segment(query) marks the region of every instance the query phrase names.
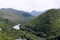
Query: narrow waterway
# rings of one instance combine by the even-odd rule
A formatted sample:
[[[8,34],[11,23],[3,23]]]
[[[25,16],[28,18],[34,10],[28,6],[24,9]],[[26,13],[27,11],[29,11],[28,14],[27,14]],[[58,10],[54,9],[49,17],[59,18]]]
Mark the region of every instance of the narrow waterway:
[[[19,30],[20,29],[20,25],[22,24],[16,24],[18,25],[13,26],[14,29]]]

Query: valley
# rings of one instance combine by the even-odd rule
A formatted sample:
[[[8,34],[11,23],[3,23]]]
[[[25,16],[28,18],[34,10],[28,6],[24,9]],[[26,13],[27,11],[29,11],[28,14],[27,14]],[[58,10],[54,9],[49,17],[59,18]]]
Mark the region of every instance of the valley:
[[[59,9],[51,9],[46,11],[46,12],[43,13],[36,17],[34,17],[30,15],[26,15],[26,13],[24,13],[25,14],[21,13],[22,14],[24,15],[24,17],[22,17],[23,19],[17,19],[17,20],[14,19],[14,20],[10,20],[10,18],[9,17],[7,18],[6,14],[2,12],[0,12],[1,15],[2,15],[0,18],[0,40],[55,40],[56,39],[56,40],[59,40],[60,37],[60,31],[59,30],[60,30],[60,10]],[[6,13],[9,14],[8,16],[13,13]],[[6,18],[2,17],[2,16],[6,16]],[[20,16],[22,16],[21,14]],[[26,17],[28,17],[26,18]],[[18,20],[20,20],[18,21]],[[16,12],[16,11],[15,11]],[[12,15],[11,16],[12,16]],[[15,15],[14,15],[15,16]],[[13,17],[14,18],[14,17]],[[32,17],[32,18],[31,18]],[[25,18],[25,19],[24,18]],[[24,20],[23,19],[24,19]],[[28,20],[28,21],[27,21]]]

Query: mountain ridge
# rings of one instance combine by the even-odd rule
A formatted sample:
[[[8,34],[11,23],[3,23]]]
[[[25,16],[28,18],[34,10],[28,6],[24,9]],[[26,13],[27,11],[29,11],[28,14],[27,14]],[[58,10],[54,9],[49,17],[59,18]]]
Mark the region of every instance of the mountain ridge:
[[[27,12],[21,11],[15,9],[9,8],[5,9],[7,8],[3,8],[1,9],[0,10],[0,17],[5,18],[3,19],[15,20],[20,20],[20,22],[23,22],[28,21],[34,18],[35,17]]]
[[[22,30],[25,30],[32,33],[37,36],[40,37],[46,38],[48,40],[59,40],[60,36],[60,30],[59,32],[60,28],[60,10],[56,9],[51,9],[49,10],[48,10],[44,13],[40,15],[30,22],[26,24],[21,27]]]

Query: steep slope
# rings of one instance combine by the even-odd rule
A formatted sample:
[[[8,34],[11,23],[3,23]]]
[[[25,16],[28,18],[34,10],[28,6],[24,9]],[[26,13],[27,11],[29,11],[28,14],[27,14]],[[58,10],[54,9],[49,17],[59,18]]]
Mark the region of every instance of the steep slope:
[[[23,23],[27,22],[35,17],[33,16],[27,12],[17,10],[10,8],[3,8],[1,9],[0,10],[0,17],[6,19],[17,21]]]
[[[13,29],[13,25],[15,25],[15,23],[14,22],[7,19],[0,19],[0,40],[10,40],[21,39],[19,38],[24,39],[25,38],[27,40],[46,40],[44,38],[40,38],[31,33],[26,31],[18,30]]]
[[[21,30],[24,30],[30,32],[39,37],[47,38],[47,40],[60,40],[59,37],[60,39],[60,30],[59,32],[60,28],[60,10],[56,9],[51,9],[47,11],[36,18],[30,22],[26,24],[21,27]]]
[[[5,12],[3,10],[0,12],[0,28],[1,30],[0,30],[0,40],[14,40],[14,39],[19,39],[19,38],[22,38],[22,39],[26,38],[27,40],[46,40],[43,38],[38,37],[30,32],[27,31],[23,31],[23,30],[15,30],[15,29],[13,29],[13,25],[17,24],[14,22],[15,19],[13,19],[13,22],[12,19],[9,18],[9,19],[7,17],[9,17],[10,14],[12,14],[12,13],[9,14],[9,13],[5,13],[6,11]],[[25,15],[25,14],[22,14]],[[26,17],[27,17],[28,15]],[[6,16],[8,16],[6,17]],[[13,16],[13,15],[12,15]],[[15,15],[14,16],[15,16]],[[6,18],[5,17],[6,17]],[[29,20],[30,20],[30,19]]]
[[[13,25],[15,24],[11,21],[7,19],[0,19],[0,40],[13,40],[13,37],[12,36],[7,34],[7,30],[10,31],[12,27],[12,25]]]

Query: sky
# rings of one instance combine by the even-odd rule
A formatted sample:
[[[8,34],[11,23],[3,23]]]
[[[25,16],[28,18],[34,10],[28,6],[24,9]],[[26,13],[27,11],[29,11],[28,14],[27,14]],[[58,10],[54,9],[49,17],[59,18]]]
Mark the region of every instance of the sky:
[[[59,8],[60,6],[60,0],[0,0],[0,8],[11,8],[19,10],[28,11],[36,10],[37,11],[43,11],[54,8]]]

